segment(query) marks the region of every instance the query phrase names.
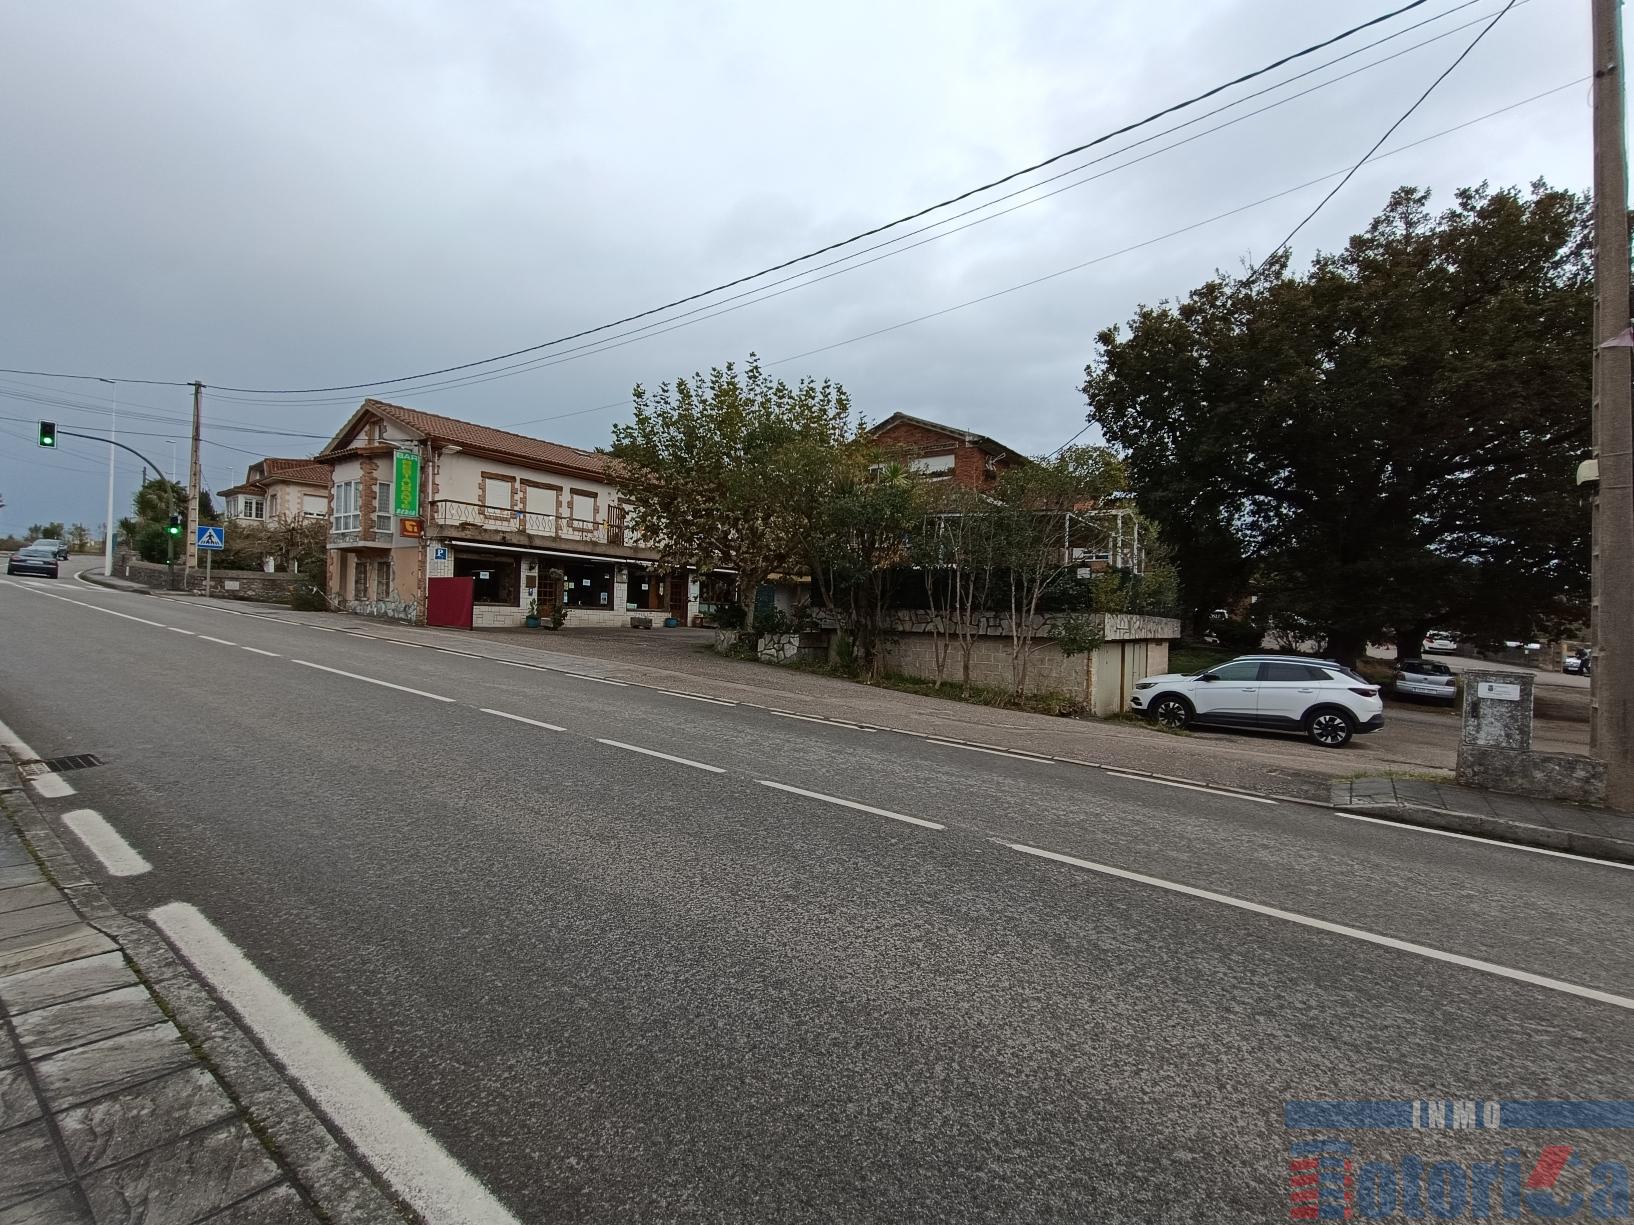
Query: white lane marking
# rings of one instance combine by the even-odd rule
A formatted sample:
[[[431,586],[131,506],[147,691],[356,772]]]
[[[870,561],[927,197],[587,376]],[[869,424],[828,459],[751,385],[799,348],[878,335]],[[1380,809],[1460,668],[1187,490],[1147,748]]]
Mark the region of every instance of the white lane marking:
[[[598,738],[598,742],[610,746],[615,747],[715,773],[727,773],[724,768],[672,755],[655,750],[605,738]]]
[[[1109,776],[1127,780],[1161,785],[1271,805],[1278,805],[1277,800],[1199,785],[1140,775],[1130,774],[1107,768],[1103,771]]]
[[[605,684],[623,687],[629,687],[627,682],[615,680],[583,674],[569,672],[565,672],[563,675]]]
[[[451,704],[455,699],[382,680],[298,659],[290,659],[292,663],[384,687]]]
[[[48,585],[38,580],[27,579],[23,580],[26,585],[39,588],[44,588]]]
[[[241,649],[264,656],[275,658],[283,658],[277,653],[249,646],[245,646]]]
[[[97,859],[109,874],[122,877],[140,875],[151,870],[152,865],[121,836],[118,831],[94,810],[80,809],[64,814],[62,821]]]
[[[204,977],[380,1174],[431,1225],[519,1225],[513,1216],[389,1095],[343,1046],[321,1028],[193,905],[171,902],[150,912],[151,921],[174,947]]]
[[[309,623],[293,623],[296,624],[301,624],[307,627],[324,632],[337,632],[333,627],[322,626]]]
[[[73,604],[83,608],[158,628],[167,628],[161,623],[88,603],[49,591],[30,592],[44,595],[50,598]],[[0,580],[4,584],[26,591],[31,589],[9,580]]]
[[[803,721],[816,722],[834,726],[845,727],[854,730],[868,730],[856,724],[820,717],[800,714],[793,712],[776,709],[768,709],[768,713],[780,717],[784,717]]]
[[[945,830],[945,825],[920,818],[904,815],[857,802],[769,780],[758,779],[759,784],[786,792],[891,819],[935,830]]]
[[[931,738],[927,738],[927,742],[948,747],[954,747],[978,752],[1015,758],[1028,761],[1050,763],[1053,759],[1019,752],[985,747],[971,744]]]
[[[736,706],[736,702],[683,691],[674,691],[660,688],[659,692],[692,700],[727,706]]]
[[[30,781],[37,792],[47,798],[60,798],[75,794],[75,788],[58,774],[46,773],[33,777]]]
[[[479,655],[450,648],[440,647],[433,647],[435,651],[467,658],[478,659],[483,657]]]
[[[231,647],[239,644],[233,642],[204,634],[198,634],[202,640],[217,644]]]
[[[0,721],[0,747],[15,752],[18,757],[24,760],[38,760],[38,756],[11,728]]]
[[[1624,870],[1634,871],[1634,864],[1597,858],[1580,854],[1504,841],[1491,837],[1435,828],[1350,812],[1334,811],[1332,815],[1406,831],[1422,833],[1473,841],[1497,848],[1547,855]]]
[[[167,629],[173,632],[190,636],[196,636],[193,631],[188,630],[173,626],[166,626]]]
[[[1029,855],[1205,900],[1384,947],[1628,1009],[1634,1010],[1634,999],[1402,940],[1170,881],[1021,844],[1000,842],[1011,849]]]
[[[564,727],[490,708],[478,708],[484,713],[547,730],[562,732],[567,731]]]

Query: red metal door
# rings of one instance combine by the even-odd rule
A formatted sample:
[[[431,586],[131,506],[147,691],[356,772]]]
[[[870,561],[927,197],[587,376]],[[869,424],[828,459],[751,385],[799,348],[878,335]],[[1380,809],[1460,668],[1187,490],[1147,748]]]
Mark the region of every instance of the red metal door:
[[[473,607],[474,577],[431,578],[428,583],[427,626],[469,629],[473,628]]]

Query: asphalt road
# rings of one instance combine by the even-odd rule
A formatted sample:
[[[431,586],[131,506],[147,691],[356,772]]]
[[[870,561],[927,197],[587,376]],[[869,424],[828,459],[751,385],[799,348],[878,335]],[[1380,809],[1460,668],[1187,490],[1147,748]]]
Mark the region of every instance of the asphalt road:
[[[78,794],[41,803],[50,814],[94,808],[154,867],[144,875],[112,878],[87,864],[116,905],[136,915],[179,900],[197,907],[521,1221],[1265,1221],[1288,1218],[1288,1099],[1629,1098],[1634,1020],[1634,874],[1620,868],[1087,769],[707,701],[571,675],[62,582],[0,584],[0,718],[42,755],[95,752],[106,764],[68,775]],[[1634,1156],[1599,1136],[1599,1153]]]

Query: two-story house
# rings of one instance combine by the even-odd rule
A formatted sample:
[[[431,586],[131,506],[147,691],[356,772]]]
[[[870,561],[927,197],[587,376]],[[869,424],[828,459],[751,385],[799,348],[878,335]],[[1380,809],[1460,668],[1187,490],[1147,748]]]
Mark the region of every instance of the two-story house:
[[[268,457],[249,465],[244,482],[219,492],[224,499],[223,517],[229,520],[252,521],[326,517],[329,512],[330,473],[327,466],[313,459]]]
[[[546,619],[553,602],[567,607],[570,624],[629,625],[631,615],[674,616],[686,625],[697,610],[697,580],[659,568],[657,552],[634,539],[609,470],[609,456],[368,398],[319,456],[333,471],[328,589],[355,608],[382,602],[396,615],[421,614],[431,624],[495,627],[519,625],[535,602]],[[420,471],[419,515],[395,516],[393,501],[394,467],[400,450],[418,456]]]
[[[958,485],[977,490],[990,489],[1004,471],[1028,462],[1025,456],[984,435],[898,412],[870,428],[869,435],[876,443],[906,456],[910,467],[935,479],[947,479]]]

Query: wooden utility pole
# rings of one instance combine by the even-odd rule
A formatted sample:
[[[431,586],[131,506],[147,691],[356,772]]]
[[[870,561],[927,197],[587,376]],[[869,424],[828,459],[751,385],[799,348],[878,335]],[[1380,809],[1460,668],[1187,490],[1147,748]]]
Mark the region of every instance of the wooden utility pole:
[[[189,573],[198,565],[197,530],[199,523],[199,503],[202,478],[200,454],[201,417],[203,384],[195,381],[193,385],[193,405],[187,523],[185,545],[185,570]]]
[[[1605,343],[1621,337],[1630,327],[1630,251],[1627,212],[1627,178],[1620,0],[1591,0],[1594,91],[1593,121],[1596,297],[1593,402],[1593,440],[1598,468],[1598,488],[1593,502],[1592,625],[1595,647],[1591,675],[1591,754],[1606,765],[1606,804],[1634,811],[1634,385],[1631,380],[1633,348]]]

